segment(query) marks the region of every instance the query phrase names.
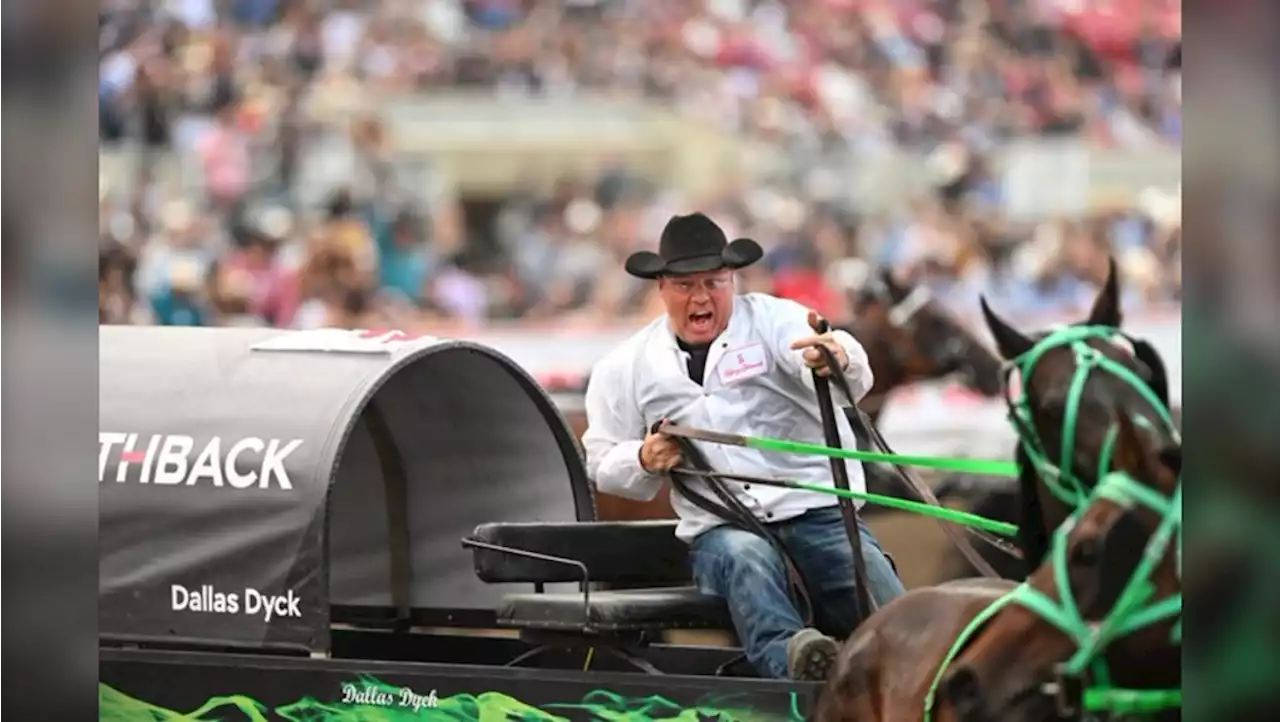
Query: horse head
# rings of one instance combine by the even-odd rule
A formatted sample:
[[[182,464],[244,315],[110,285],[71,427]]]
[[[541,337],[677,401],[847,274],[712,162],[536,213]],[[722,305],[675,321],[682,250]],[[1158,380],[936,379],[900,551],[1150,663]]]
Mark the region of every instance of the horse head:
[[[1163,363],[1156,349],[1144,341],[1129,338],[1120,331],[1122,319],[1115,262],[1112,258],[1107,279],[1085,320],[1068,327],[1029,335],[1017,330],[993,311],[983,297],[982,312],[1011,378],[1005,385],[1010,417],[1020,438],[1017,454],[1021,475],[1021,500],[1020,539],[1029,569],[1039,565],[1047,548],[1048,534],[1083,502],[1096,480],[1112,468],[1118,418],[1136,418],[1142,426],[1169,443],[1178,437],[1168,413],[1168,384]]]
[[[987,396],[997,396],[1001,389],[1000,362],[977,337],[939,305],[925,286],[909,286],[899,283],[887,268],[882,268],[854,297],[859,319],[856,329],[850,329],[868,349],[869,355],[881,357],[883,372],[877,368],[877,390],[887,394],[889,388],[958,374],[965,385]]]
[[[961,722],[1075,719],[1086,715],[1083,691],[1088,675],[1097,684],[1100,671],[1109,678],[1105,684],[1160,695],[1158,703],[1180,705],[1181,623],[1181,446],[1154,443],[1123,413],[1118,418],[1114,469],[1094,489],[1087,504],[1055,532],[1053,555],[1021,587],[996,605],[950,666],[939,687],[940,701],[951,707]]]

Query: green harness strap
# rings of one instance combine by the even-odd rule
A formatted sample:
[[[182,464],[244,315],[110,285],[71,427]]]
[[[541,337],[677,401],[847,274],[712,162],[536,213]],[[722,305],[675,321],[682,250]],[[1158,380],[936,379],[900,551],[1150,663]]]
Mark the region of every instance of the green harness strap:
[[[1006,377],[1016,370],[1020,372],[1024,387],[1039,361],[1049,351],[1060,346],[1069,345],[1075,355],[1076,367],[1069,389],[1062,428],[1061,453],[1057,463],[1051,462],[1035,427],[1025,387],[1017,399],[1007,399],[1024,450],[1046,485],[1055,496],[1072,507],[1079,507],[1087,498],[1085,487],[1074,474],[1071,461],[1076,441],[1075,433],[1084,386],[1094,369],[1100,369],[1118,377],[1135,389],[1157,412],[1172,435],[1177,439],[1177,431],[1169,411],[1145,382],[1129,369],[1087,344],[1090,339],[1110,340],[1122,335],[1116,328],[1096,326],[1074,326],[1059,329],[1042,339],[1021,356],[1006,363]],[[1099,458],[1098,477],[1110,470],[1117,430],[1113,426],[1109,431]],[[1137,423],[1146,424],[1146,419],[1137,418]]]
[[[1063,673],[1074,676],[1091,671],[1096,685],[1086,690],[1084,700],[1085,710],[1133,713],[1149,713],[1181,705],[1181,690],[1129,690],[1112,688],[1104,656],[1105,649],[1112,641],[1181,614],[1181,593],[1148,604],[1155,590],[1150,578],[1177,533],[1180,542],[1181,516],[1181,486],[1169,500],[1123,473],[1110,473],[1100,481],[1092,496],[1093,500],[1106,499],[1128,508],[1136,503],[1151,509],[1164,518],[1146,545],[1143,556],[1115,605],[1102,621],[1091,624],[1080,614],[1068,576],[1067,552],[1070,532],[1085,509],[1080,510],[1055,531],[1052,558],[1056,584],[1062,601],[1057,601],[1025,582],[987,607],[965,628],[944,658],[928,690],[924,710],[926,722],[931,720],[937,689],[945,672],[978,630],[1000,611],[1013,604],[1021,605],[1053,625],[1076,643],[1077,653],[1064,664]],[[1172,632],[1173,643],[1180,643],[1180,623]]]
[[[1014,594],[1018,589],[1014,589],[982,610],[961,633],[955,642],[944,657],[932,681],[926,696],[924,708],[924,722],[931,722],[933,709],[937,690],[945,672],[976,632],[981,627],[999,612],[1015,601]]]
[[[1178,439],[1177,429],[1163,403],[1139,376],[1086,343],[1092,339],[1110,340],[1123,335],[1117,328],[1075,325],[1056,330],[1006,366],[1006,389],[1011,388],[1007,378],[1017,369],[1025,386],[1040,359],[1051,349],[1069,345],[1075,356],[1076,368],[1068,391],[1058,463],[1051,462],[1036,429],[1025,387],[1017,399],[1008,399],[1010,414],[1024,451],[1053,495],[1076,510],[1054,534],[1051,562],[1062,602],[1054,601],[1025,582],[983,610],[962,632],[941,663],[927,693],[924,708],[925,722],[931,721],[937,689],[946,670],[981,627],[1009,604],[1018,604],[1039,615],[1076,642],[1077,651],[1063,669],[1073,676],[1092,671],[1095,685],[1084,691],[1085,710],[1141,713],[1181,706],[1181,690],[1124,690],[1112,688],[1103,653],[1112,640],[1181,614],[1181,593],[1147,605],[1155,590],[1149,579],[1176,533],[1179,576],[1181,572],[1181,485],[1170,500],[1123,473],[1110,473],[1118,428],[1110,427],[1099,456],[1098,483],[1091,494],[1074,474],[1072,461],[1081,399],[1089,375],[1097,368],[1116,376],[1132,387],[1156,410],[1170,435]],[[1161,515],[1162,521],[1145,548],[1143,557],[1107,618],[1096,624],[1088,623],[1079,612],[1069,580],[1067,549],[1069,533],[1092,500],[1104,498],[1128,508],[1137,502]],[[1172,642],[1181,643],[1180,618],[1172,630]],[[1146,419],[1137,418],[1138,424],[1149,425]]]

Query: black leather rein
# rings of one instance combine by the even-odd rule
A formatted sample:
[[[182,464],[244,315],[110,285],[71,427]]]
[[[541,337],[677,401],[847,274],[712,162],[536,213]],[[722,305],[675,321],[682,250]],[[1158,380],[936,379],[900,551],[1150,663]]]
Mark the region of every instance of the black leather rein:
[[[856,399],[844,375],[842,366],[832,352],[824,346],[819,346],[828,374],[825,378],[816,368],[812,372],[826,446],[841,449],[841,442],[830,385],[833,380],[851,404],[856,404]],[[858,521],[856,505],[852,499],[840,497],[838,501],[852,552],[855,576],[859,623],[865,620],[876,610],[868,588],[866,567],[862,549],[861,529]],[[835,487],[845,491],[851,491],[846,460],[832,456],[829,460]],[[827,333],[832,329],[826,319],[819,321],[818,333]]]
[[[689,438],[673,437],[681,451],[683,462],[692,468],[684,475],[679,468],[672,469],[671,477],[674,488],[692,504],[737,528],[754,533],[768,541],[779,554],[787,570],[791,589],[806,625],[813,626],[814,614],[811,594],[800,567],[774,532],[724,486],[724,482],[707,474],[714,471]],[[876,610],[868,588],[865,559],[862,554],[861,528],[858,521],[856,504],[850,499],[841,497],[838,501],[853,557],[856,590],[857,618],[862,622]],[[813,370],[813,377],[826,445],[840,448],[841,442],[828,378]],[[829,349],[819,346],[828,372],[852,405],[856,402],[838,360]],[[834,486],[845,491],[851,490],[846,462],[833,457],[830,461]],[[713,500],[693,490],[686,476],[700,479],[719,500]],[[824,319],[819,332],[824,333],[831,329]],[[660,429],[661,421],[651,427],[651,433]]]
[[[767,525],[761,521],[717,478],[696,473],[714,471],[700,451],[695,447],[690,439],[679,437],[671,437],[680,448],[683,462],[692,468],[693,474],[682,474],[678,467],[671,470],[670,476],[674,488],[691,503],[735,528],[755,534],[769,542],[782,559],[788,577],[790,593],[806,626],[814,626],[814,611],[809,587],[791,553]],[[719,500],[713,500],[692,489],[685,475],[691,478],[699,478]],[[652,427],[650,432],[657,432],[662,422],[658,421]]]

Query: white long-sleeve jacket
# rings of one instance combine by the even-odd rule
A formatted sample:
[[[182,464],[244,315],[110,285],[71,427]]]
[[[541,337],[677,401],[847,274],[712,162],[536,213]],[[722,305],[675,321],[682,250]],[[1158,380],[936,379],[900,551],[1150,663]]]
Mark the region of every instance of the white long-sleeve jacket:
[[[640,467],[639,454],[647,429],[663,418],[682,425],[737,434],[824,443],[821,420],[810,371],[803,363],[801,350],[791,350],[791,342],[814,333],[808,324],[808,309],[792,301],[755,293],[736,296],[728,327],[710,348],[702,386],[688,378],[686,355],[679,348],[666,316],[656,319],[598,362],[592,372],[585,397],[588,426],[583,438],[589,474],[601,492],[641,500],[654,499],[666,476],[648,474]],[[716,471],[778,478],[832,486],[830,464],[825,457],[770,452],[694,441]],[[764,522],[778,522],[838,502],[834,496],[726,481],[727,486]],[[872,388],[873,378],[864,348],[848,332],[834,332],[850,360],[844,374],[858,400]],[[676,535],[687,541],[722,522],[672,491],[672,504],[680,519]],[[850,484],[855,491],[866,490],[862,463],[848,461]],[[843,446],[851,449],[856,441],[844,414],[836,414]]]

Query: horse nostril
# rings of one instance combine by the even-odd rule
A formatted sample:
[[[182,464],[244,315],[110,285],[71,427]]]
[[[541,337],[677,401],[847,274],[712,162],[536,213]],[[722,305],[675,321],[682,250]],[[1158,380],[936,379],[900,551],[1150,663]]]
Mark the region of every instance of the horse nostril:
[[[943,690],[946,696],[956,711],[959,718],[963,720],[979,719],[975,714],[978,710],[981,698],[981,685],[977,675],[968,666],[960,666],[947,675],[943,682]]]

